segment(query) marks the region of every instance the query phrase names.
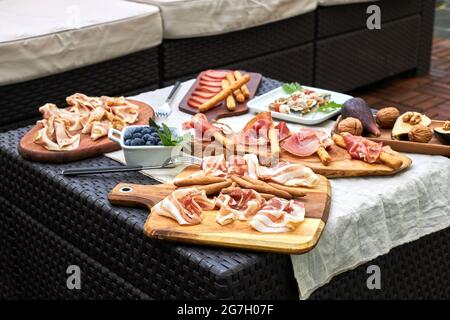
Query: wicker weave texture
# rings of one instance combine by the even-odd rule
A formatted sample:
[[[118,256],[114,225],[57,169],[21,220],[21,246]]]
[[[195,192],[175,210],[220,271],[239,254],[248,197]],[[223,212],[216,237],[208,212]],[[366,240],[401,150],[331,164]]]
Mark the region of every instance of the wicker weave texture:
[[[0,201],[6,209],[3,214],[8,216],[6,227],[5,241],[9,248],[9,255],[1,258],[8,259],[11,271],[8,275],[14,286],[14,298],[19,299],[149,299],[149,297],[80,251],[69,243],[35,221],[22,211],[0,197]],[[80,267],[80,290],[70,290],[67,286],[67,269],[71,264]]]
[[[64,107],[66,97],[76,92],[80,92],[90,95],[123,95],[130,91],[151,85],[157,86],[159,80],[158,57],[158,48],[152,48],[122,57],[77,69],[25,82],[0,87],[0,99],[2,103],[0,107],[0,128],[6,126],[10,129],[16,123],[21,121],[35,118],[39,116],[38,108],[46,102],[51,102]]]
[[[260,57],[238,62],[230,65],[219,66],[218,69],[233,69],[246,70],[252,72],[258,72],[269,78],[277,79],[284,82],[291,82],[296,81],[306,85],[312,85],[313,79],[313,65],[314,53],[312,43],[300,46],[270,54]],[[197,74],[191,74],[180,78],[168,80],[163,82],[163,86],[171,85],[177,80],[187,80],[196,78]]]
[[[365,12],[371,3],[356,4],[335,6],[319,7],[317,10],[317,37],[322,38],[345,33],[356,30],[366,28],[366,22],[369,15]],[[419,13],[422,9],[422,1],[429,1],[427,0],[384,0],[374,3],[380,7],[382,27],[383,29],[385,23]]]
[[[112,207],[107,200],[107,194],[117,183],[125,181],[132,183],[151,184],[156,182],[138,173],[102,175],[86,177],[67,178],[60,175],[61,169],[77,166],[112,166],[115,162],[103,156],[66,165],[45,165],[23,161],[17,154],[16,147],[19,140],[29,128],[0,133],[0,164],[7,169],[1,172],[3,182],[0,188],[0,193],[37,222],[84,253],[152,298],[168,299],[181,298],[189,299],[202,298],[212,299],[223,298],[292,298],[297,296],[296,287],[292,273],[274,271],[290,268],[290,260],[287,256],[178,245],[164,241],[152,240],[144,236],[143,227],[148,211],[141,209]],[[264,79],[260,88],[259,94],[279,86],[279,82]],[[42,245],[38,240],[27,244],[34,250],[39,250]],[[47,254],[51,255],[52,251],[48,249]]]
[[[417,75],[426,75],[430,72],[431,60],[432,44],[433,36],[434,20],[435,12],[436,0],[423,0],[422,7],[421,22],[420,41],[418,59],[418,64],[416,72]]]
[[[420,30],[420,16],[416,15],[393,22],[384,24],[382,30],[362,30],[318,41],[316,49],[316,57],[315,86],[338,91],[348,91],[415,68],[417,64],[418,52],[418,34]]]
[[[199,72],[206,69],[226,65],[275,52],[300,45],[312,41],[314,36],[314,13],[309,13],[303,15],[257,27],[216,36],[192,38],[188,39],[168,40],[164,40],[161,48],[162,68],[162,76],[163,80],[169,80]]]

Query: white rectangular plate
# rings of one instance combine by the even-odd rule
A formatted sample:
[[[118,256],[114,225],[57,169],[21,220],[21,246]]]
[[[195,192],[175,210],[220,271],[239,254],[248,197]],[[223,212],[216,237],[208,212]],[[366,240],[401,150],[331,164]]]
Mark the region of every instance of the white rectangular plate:
[[[271,111],[273,118],[301,124],[310,125],[318,124],[327,120],[340,113],[340,109],[329,113],[312,112],[302,115],[299,113],[294,113],[288,114]],[[275,100],[282,97],[287,97],[290,95],[284,91],[282,87],[279,87],[260,96],[258,96],[248,102],[247,105],[251,111],[256,113],[264,111],[269,111],[268,105]],[[329,93],[331,97],[330,101],[333,101],[342,105],[347,99],[353,98],[352,96],[332,91],[306,86],[302,86],[303,88],[312,90],[321,93]]]

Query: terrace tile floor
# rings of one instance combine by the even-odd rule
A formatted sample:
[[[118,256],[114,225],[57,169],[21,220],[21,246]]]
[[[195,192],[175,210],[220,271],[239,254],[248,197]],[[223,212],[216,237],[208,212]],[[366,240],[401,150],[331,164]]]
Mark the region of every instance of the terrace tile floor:
[[[381,82],[352,92],[352,96],[358,96],[364,98],[371,107],[378,109],[389,106],[396,106],[401,112],[412,111],[417,111],[425,114],[433,119],[450,120],[450,39],[440,38],[435,38],[433,42],[432,62],[430,74],[426,76],[414,77],[403,76]]]

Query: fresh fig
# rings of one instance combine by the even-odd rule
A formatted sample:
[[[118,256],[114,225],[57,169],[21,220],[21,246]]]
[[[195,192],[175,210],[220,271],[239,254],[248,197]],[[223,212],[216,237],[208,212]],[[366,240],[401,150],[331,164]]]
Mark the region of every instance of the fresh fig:
[[[379,128],[378,128],[371,110],[365,101],[361,98],[352,98],[345,101],[344,105],[341,110],[341,114],[344,119],[350,117],[356,118],[360,120],[363,126],[364,131],[368,134],[376,136],[380,136],[380,132]]]

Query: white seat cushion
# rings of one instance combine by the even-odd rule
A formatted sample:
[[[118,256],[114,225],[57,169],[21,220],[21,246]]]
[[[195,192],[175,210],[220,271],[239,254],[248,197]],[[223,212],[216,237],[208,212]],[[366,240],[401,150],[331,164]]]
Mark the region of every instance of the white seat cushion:
[[[161,16],[157,7],[149,5],[117,0],[0,0],[0,85],[16,83],[58,73],[104,61],[156,46],[162,42],[162,25]]]
[[[370,2],[379,1],[377,0],[319,0],[319,5],[322,6],[328,6],[341,5],[359,3],[366,2]]]
[[[295,16],[312,11],[317,7],[318,0],[133,0],[158,6],[161,11],[164,29],[164,38],[171,39],[195,37],[221,34],[261,25]]]

